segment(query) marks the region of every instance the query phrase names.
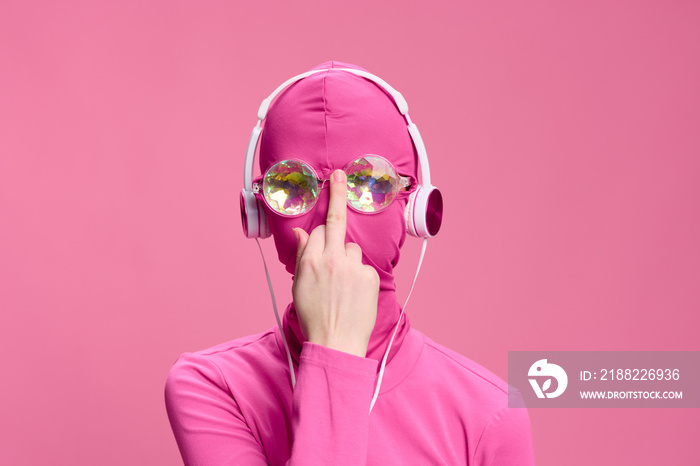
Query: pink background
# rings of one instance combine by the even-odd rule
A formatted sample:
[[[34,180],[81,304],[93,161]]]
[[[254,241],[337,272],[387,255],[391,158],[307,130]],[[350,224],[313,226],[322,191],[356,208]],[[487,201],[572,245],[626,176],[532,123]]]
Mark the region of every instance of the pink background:
[[[238,205],[245,147],[261,100],[286,78],[332,59],[358,64],[381,76],[404,94],[428,147],[434,183],[443,190],[447,212],[441,233],[429,243],[425,263],[407,311],[415,328],[506,378],[508,350],[698,350],[700,235],[700,4],[691,1],[483,2],[224,2],[128,1],[3,2],[0,8],[0,457],[2,465],[133,465],[180,464],[180,457],[166,417],[162,393],[166,374],[178,355],[269,328],[275,323],[256,242],[242,237]],[[700,460],[699,409],[531,409],[537,465],[696,465]],[[397,274],[400,300],[407,295],[421,241],[408,239]],[[291,281],[275,258],[273,241],[263,243],[281,307],[289,300]]]

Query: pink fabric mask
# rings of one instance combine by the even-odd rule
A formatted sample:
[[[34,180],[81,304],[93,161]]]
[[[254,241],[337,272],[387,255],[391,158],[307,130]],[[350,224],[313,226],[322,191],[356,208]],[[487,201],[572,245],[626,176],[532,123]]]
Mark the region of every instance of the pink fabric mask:
[[[417,185],[416,166],[417,157],[403,117],[399,112],[391,96],[371,81],[344,71],[328,71],[314,74],[295,83],[277,97],[272,104],[265,120],[260,145],[259,159],[261,174],[275,163],[288,158],[300,159],[313,167],[321,178],[327,178],[336,169],[342,169],[351,161],[365,154],[382,155],[393,163],[400,175],[411,177],[411,186]],[[362,214],[347,208],[346,242],[358,243],[363,252],[363,263],[373,266],[381,277],[377,319],[368,347],[367,357],[381,361],[402,309],[396,299],[393,269],[399,261],[400,251],[406,237],[404,211],[410,191],[399,191],[397,197],[384,211],[374,214]],[[318,225],[325,223],[329,197],[329,190],[327,182],[313,209],[306,214],[296,217],[284,217],[266,208],[268,223],[274,239],[279,259],[292,275],[295,270],[297,245],[292,229],[299,226],[309,233]],[[304,339],[293,303],[289,304],[285,313],[283,326],[293,357],[297,362]],[[388,361],[400,347],[404,336],[411,326],[405,313],[389,354]],[[341,68],[365,69],[333,60],[312,69]]]

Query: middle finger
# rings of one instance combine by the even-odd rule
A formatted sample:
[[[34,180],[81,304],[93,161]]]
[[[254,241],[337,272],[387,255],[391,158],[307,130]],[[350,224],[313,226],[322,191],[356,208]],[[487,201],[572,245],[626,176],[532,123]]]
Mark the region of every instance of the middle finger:
[[[347,183],[345,173],[341,170],[335,170],[331,177],[330,196],[328,212],[326,222],[326,238],[325,251],[344,251],[345,238],[346,232],[347,198]]]

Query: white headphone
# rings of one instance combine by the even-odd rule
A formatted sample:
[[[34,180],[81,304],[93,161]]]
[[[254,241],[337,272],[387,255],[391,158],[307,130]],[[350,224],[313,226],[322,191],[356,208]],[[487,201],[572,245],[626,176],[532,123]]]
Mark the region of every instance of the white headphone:
[[[241,218],[244,234],[249,238],[268,238],[270,234],[264,203],[257,199],[253,191],[253,163],[255,151],[262,131],[261,125],[266,116],[273,99],[290,85],[313,74],[328,71],[345,71],[369,79],[389,93],[393,98],[400,112],[406,119],[408,131],[418,154],[421,178],[416,190],[410,195],[404,214],[407,234],[417,237],[434,237],[441,227],[443,208],[442,195],[438,189],[431,185],[428,159],[426,150],[418,129],[408,115],[408,106],[402,95],[382,79],[365,71],[347,68],[332,68],[308,71],[293,77],[284,82],[262,102],[257,115],[258,121],[252,132],[247,149],[244,168],[244,187],[241,192],[240,199]]]

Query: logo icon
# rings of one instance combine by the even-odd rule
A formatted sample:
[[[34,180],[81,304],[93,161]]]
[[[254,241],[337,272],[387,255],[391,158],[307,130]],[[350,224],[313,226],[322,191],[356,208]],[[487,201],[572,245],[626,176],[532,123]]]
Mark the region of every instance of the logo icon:
[[[530,368],[528,372],[528,377],[536,377],[528,379],[538,398],[555,398],[561,395],[566,389],[568,382],[568,378],[566,373],[563,368],[555,364],[547,362],[547,359],[542,359],[535,362]],[[547,392],[551,387],[552,377],[557,381],[556,389],[551,392]],[[546,378],[541,388],[536,378]]]

